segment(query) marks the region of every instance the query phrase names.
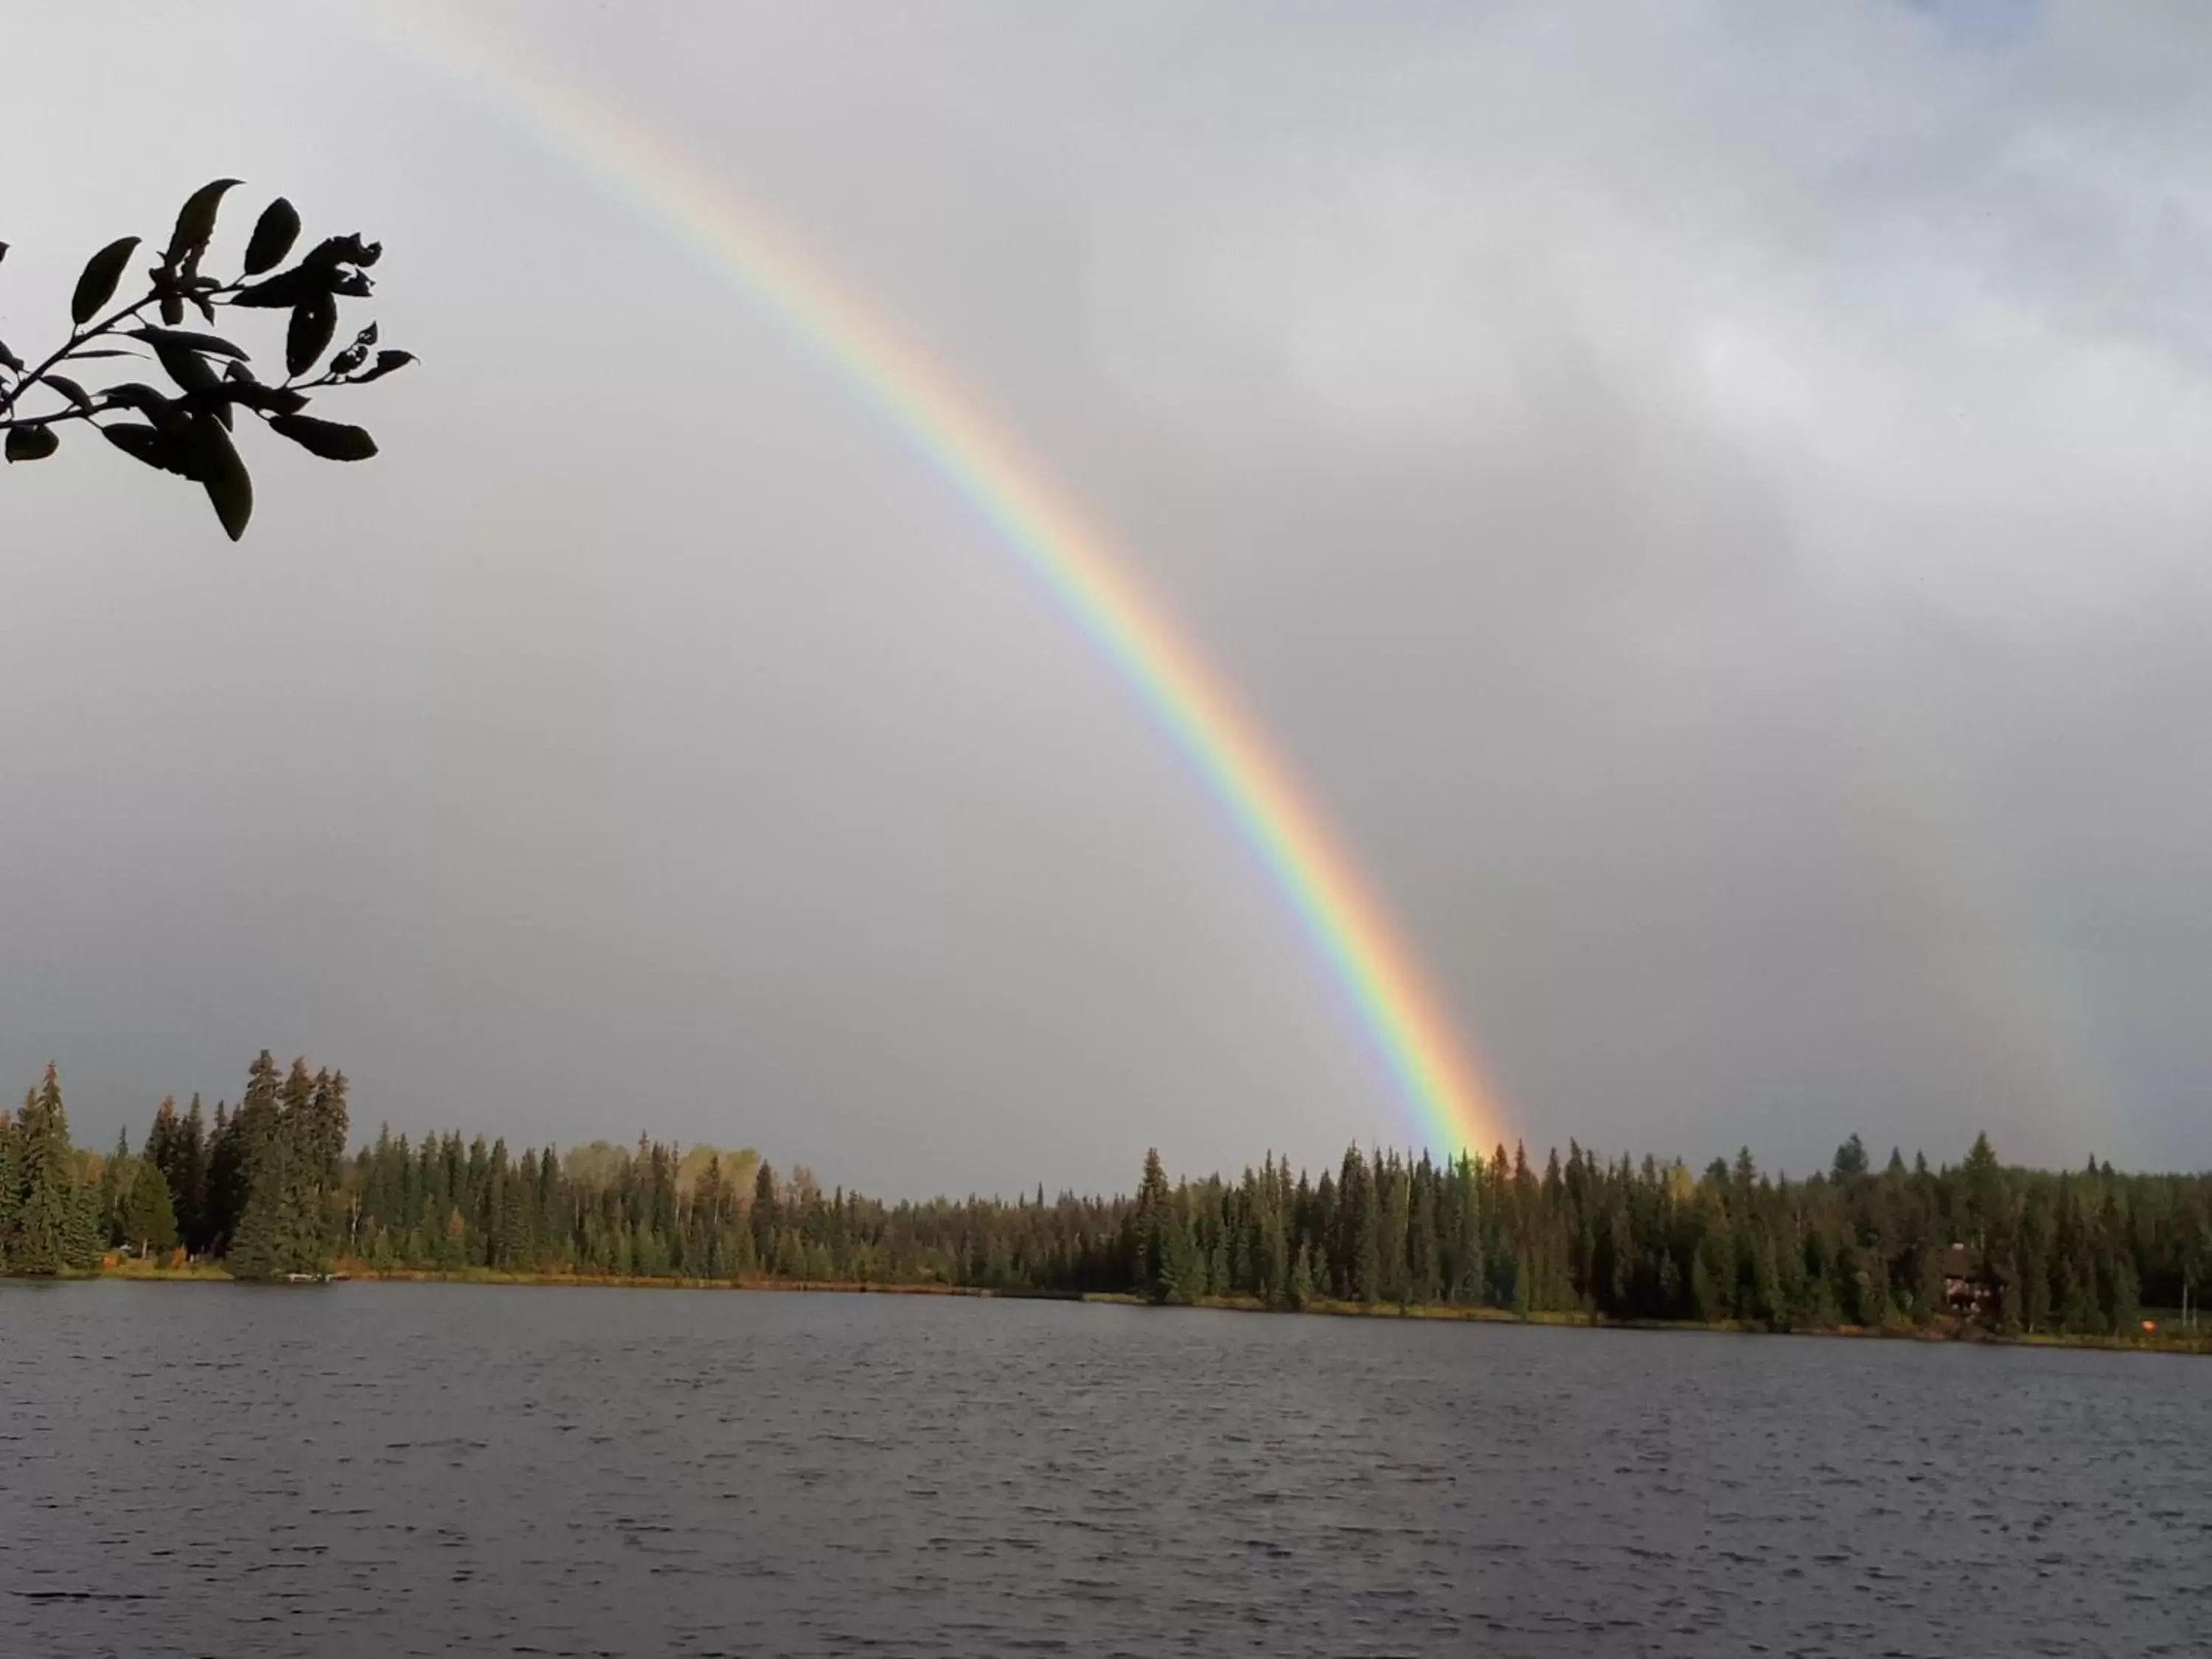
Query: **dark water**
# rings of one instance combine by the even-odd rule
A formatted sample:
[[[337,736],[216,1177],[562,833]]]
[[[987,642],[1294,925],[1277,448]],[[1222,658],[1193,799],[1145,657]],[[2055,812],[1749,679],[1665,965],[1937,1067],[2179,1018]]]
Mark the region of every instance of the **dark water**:
[[[213,1286],[0,1285],[0,1650],[9,1655],[849,1654],[2142,1655],[2212,1651],[2212,1364],[2150,1356],[1309,1319],[914,1298],[363,1285],[297,1292]]]

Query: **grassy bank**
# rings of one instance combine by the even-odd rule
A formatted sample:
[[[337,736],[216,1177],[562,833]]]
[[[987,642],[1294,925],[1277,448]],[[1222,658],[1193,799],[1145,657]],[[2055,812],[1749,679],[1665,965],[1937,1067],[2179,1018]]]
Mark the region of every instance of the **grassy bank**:
[[[1312,1298],[1295,1311],[1318,1316],[1518,1324],[1565,1328],[1810,1336],[1844,1339],[1936,1341],[2212,1355],[2212,1330],[2178,1331],[2166,1327],[2123,1338],[2040,1333],[2002,1333],[1948,1319],[1927,1328],[1904,1322],[1883,1327],[1794,1327],[1782,1332],[1745,1322],[1616,1321],[1589,1314],[1552,1311],[1520,1314],[1504,1309],[1447,1304],[1370,1304]],[[1129,1294],[1095,1292],[1079,1295],[927,1282],[902,1284],[757,1278],[708,1279],[516,1271],[474,1267],[457,1271],[374,1267],[364,1262],[343,1261],[336,1276],[346,1281],[681,1291],[720,1291],[1075,1301],[1106,1305],[1145,1306],[1144,1299]],[[71,1278],[103,1277],[146,1282],[230,1282],[233,1277],[219,1265],[202,1261],[172,1267],[124,1259],[94,1274],[64,1274]],[[1206,1297],[1193,1305],[1212,1310],[1258,1313],[1279,1312],[1249,1297]]]
[[[122,1279],[136,1280],[186,1282],[229,1282],[233,1276],[217,1263],[201,1261],[172,1266],[134,1258],[111,1259],[96,1272],[71,1274],[68,1277]]]
[[[1037,1292],[998,1291],[984,1288],[936,1283],[901,1284],[756,1278],[709,1279],[532,1272],[473,1267],[455,1271],[405,1268],[375,1268],[362,1263],[342,1262],[337,1276],[349,1281],[679,1290],[734,1291],[983,1297],[1036,1298]]]
[[[1567,1328],[1923,1341],[1960,1341],[1993,1346],[2059,1347],[2212,1355],[2212,1330],[2184,1332],[2160,1328],[2123,1337],[2034,1332],[2002,1333],[1966,1322],[1948,1319],[1926,1327],[1903,1322],[1886,1326],[1794,1326],[1778,1330],[1765,1324],[1735,1321],[1622,1321],[1581,1312],[1542,1311],[1523,1315],[1503,1309],[1450,1304],[1372,1304],[1310,1298],[1297,1311],[1331,1317],[1404,1319],[1458,1322],[1492,1322]],[[1273,1312],[1251,1297],[1207,1297],[1194,1305],[1223,1310]],[[1083,1299],[1137,1303],[1139,1297],[1089,1296]]]

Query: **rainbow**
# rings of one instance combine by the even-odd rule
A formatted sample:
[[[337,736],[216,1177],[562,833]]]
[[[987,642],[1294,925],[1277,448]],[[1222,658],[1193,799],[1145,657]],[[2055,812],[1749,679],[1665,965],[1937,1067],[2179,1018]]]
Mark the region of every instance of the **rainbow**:
[[[1319,812],[1206,661],[1142,586],[1105,535],[1075,510],[944,374],[705,171],[622,112],[522,58],[514,43],[477,41],[455,29],[447,10],[378,6],[356,13],[372,33],[507,109],[542,140],[624,199],[651,214],[826,364],[955,489],[1054,596],[1168,732],[1258,854],[1357,1009],[1426,1141],[1449,1153],[1482,1150],[1504,1139],[1505,1118],[1416,961]]]

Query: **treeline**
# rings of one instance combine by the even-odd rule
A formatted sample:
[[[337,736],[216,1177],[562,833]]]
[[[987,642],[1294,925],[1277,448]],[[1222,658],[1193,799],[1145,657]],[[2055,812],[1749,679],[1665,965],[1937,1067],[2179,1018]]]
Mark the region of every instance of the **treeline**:
[[[161,1103],[138,1157],[131,1154],[127,1130],[104,1161],[72,1147],[57,1069],[51,1066],[14,1120],[0,1113],[0,1269],[27,1276],[94,1269],[112,1250],[221,1258],[237,1276],[256,1278],[328,1273],[341,1246],[348,1119],[346,1079],[295,1060],[286,1076],[264,1050],[252,1066],[236,1112],[219,1103],[211,1129],[197,1096],[181,1118],[172,1099]]]
[[[2001,1330],[2106,1335],[2136,1331],[2142,1308],[2197,1303],[2212,1262],[2212,1176],[2122,1176],[2107,1164],[2059,1174],[2005,1168],[1982,1136],[1961,1165],[1936,1170],[1893,1152],[1877,1173],[1856,1134],[1838,1149],[1832,1170],[1800,1181],[1759,1172],[1747,1152],[1695,1175],[1680,1164],[1600,1160],[1571,1143],[1565,1160],[1553,1151],[1540,1174],[1519,1148],[1445,1162],[1348,1150],[1339,1170],[1312,1181],[1270,1159],[1232,1184],[1217,1178],[1171,1184],[1152,1154],[1108,1265],[1130,1291],[1166,1303],[1229,1294],[1291,1308],[1318,1298],[1368,1304],[1455,1305],[1647,1321],[1730,1322],[1777,1329],[1927,1325],[1960,1314]]]
[[[1982,1137],[1961,1164],[1938,1168],[1893,1153],[1877,1170],[1854,1135],[1826,1171],[1799,1180],[1760,1171],[1747,1152],[1695,1174],[1679,1163],[1600,1159],[1575,1145],[1536,1169],[1519,1149],[1445,1160],[1354,1149],[1316,1179],[1271,1158],[1235,1179],[1173,1180],[1150,1153],[1133,1195],[884,1202],[774,1169],[752,1153],[659,1144],[510,1152],[503,1140],[389,1133],[348,1155],[346,1079],[297,1061],[283,1073],[264,1051],[235,1110],[161,1103],[138,1157],[124,1140],[106,1161],[72,1152],[53,1073],[0,1134],[0,1259],[19,1273],[86,1266],[115,1248],[220,1260],[241,1278],[362,1268],[962,1286],[1048,1294],[1121,1293],[1173,1304],[1234,1297],[1287,1310],[1321,1302],[1449,1305],[1656,1321],[1735,1322],[1775,1328],[1927,1324],[1960,1315],[2002,1330],[2107,1335],[2135,1330],[2143,1310],[2199,1303],[2212,1261],[2212,1176],[2119,1175],[2107,1164],[2058,1174],[2004,1167]]]

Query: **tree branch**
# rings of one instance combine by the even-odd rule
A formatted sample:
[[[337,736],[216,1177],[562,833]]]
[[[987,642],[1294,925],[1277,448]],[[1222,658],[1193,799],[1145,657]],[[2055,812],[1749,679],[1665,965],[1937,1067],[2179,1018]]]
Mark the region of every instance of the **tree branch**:
[[[64,344],[19,379],[12,387],[0,393],[0,410],[12,411],[23,392],[43,380],[46,374],[89,341],[114,331],[118,325],[134,317],[159,296],[150,289],[143,297],[85,328],[74,329]],[[9,424],[45,424],[43,420],[6,422]]]
[[[0,416],[0,431],[18,428],[44,427],[78,420],[91,421],[96,415],[129,412],[131,405],[94,402],[91,408],[75,407],[49,414]],[[227,395],[220,390],[188,394],[176,402],[203,407],[217,401],[234,408],[244,408],[265,422],[270,417],[266,410],[258,408],[245,397]],[[348,378],[326,373],[314,380],[284,383],[281,390],[307,391],[350,385]],[[64,359],[58,356],[42,366],[42,369]],[[95,400],[103,394],[94,392]]]
[[[49,415],[25,416],[12,415],[0,418],[0,430],[24,428],[45,427],[75,420],[88,420],[97,413],[115,412],[103,404],[89,410],[75,408]]]

